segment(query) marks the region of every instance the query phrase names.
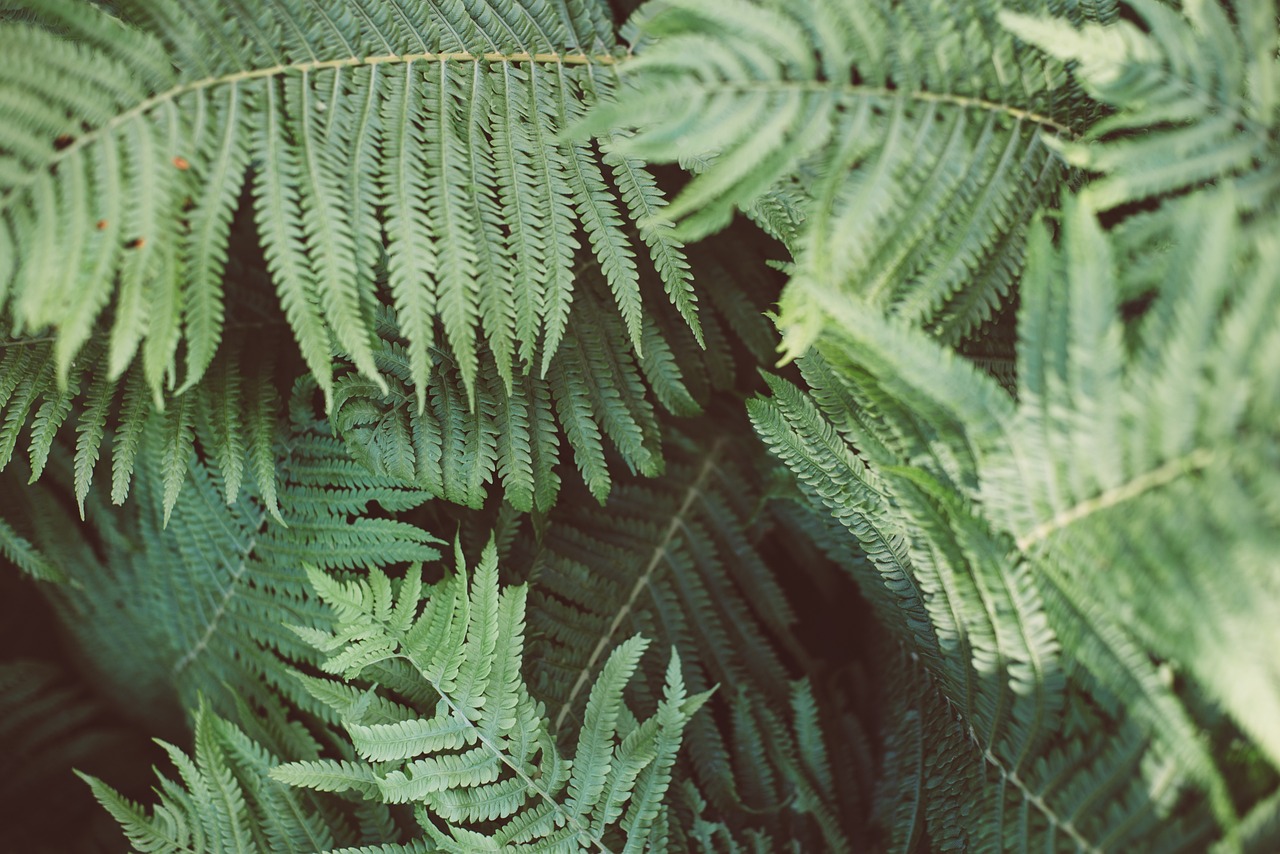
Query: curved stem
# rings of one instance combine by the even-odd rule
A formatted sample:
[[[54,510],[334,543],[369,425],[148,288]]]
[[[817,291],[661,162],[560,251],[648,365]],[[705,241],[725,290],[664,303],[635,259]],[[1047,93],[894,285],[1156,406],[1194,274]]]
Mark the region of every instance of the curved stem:
[[[615,614],[606,631],[599,639],[557,715],[555,722],[557,732],[567,717],[574,701],[586,685],[597,663],[608,647],[611,640],[648,584],[683,525],[683,519],[701,492],[704,484],[714,469],[725,439],[721,436],[713,445],[698,473],[688,487],[680,505],[673,515],[662,538],[655,545],[648,563],[637,579],[627,599]]]
[[[5,210],[25,186],[60,162],[112,130],[184,95],[251,80],[265,79],[295,73],[306,73],[331,69],[423,62],[454,62],[533,63],[571,65],[613,65],[620,59],[612,54],[501,52],[474,53],[459,51],[372,55],[363,57],[351,56],[334,59],[300,61],[206,77],[181,83],[147,98],[77,138],[51,155],[44,167],[28,171],[24,180],[16,181],[0,198],[0,211]]]

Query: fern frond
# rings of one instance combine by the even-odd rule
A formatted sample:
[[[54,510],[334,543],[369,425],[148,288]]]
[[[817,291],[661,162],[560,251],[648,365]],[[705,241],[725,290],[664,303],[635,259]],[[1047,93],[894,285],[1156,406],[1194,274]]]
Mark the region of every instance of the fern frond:
[[[697,174],[671,206],[650,212],[651,223],[676,224],[676,234],[693,239],[723,228],[738,208],[749,213],[785,243],[796,263],[782,318],[791,356],[803,352],[812,330],[804,312],[805,290],[816,286],[860,295],[957,340],[986,320],[1004,299],[1021,265],[1023,232],[1027,221],[1053,193],[1063,173],[1045,140],[1078,135],[1072,124],[1082,97],[1067,85],[1062,67],[1011,37],[985,8],[959,20],[943,5],[922,0],[892,10],[875,4],[808,0],[799,4],[745,0],[699,3],[689,1],[647,6],[636,24],[635,57],[618,65],[623,84],[615,101],[597,107],[581,128],[602,135],[602,144],[616,156],[680,162]],[[632,135],[609,133],[612,125],[636,127]]]
[[[604,96],[591,79],[615,62],[613,37],[598,8],[583,1],[526,7],[384,2],[316,10],[292,2],[198,18],[173,0],[123,5],[120,19],[66,2],[23,3],[32,21],[0,23],[0,49],[17,60],[5,65],[0,146],[0,293],[20,332],[52,329],[55,374],[60,385],[109,304],[114,314],[108,344],[110,380],[122,376],[139,350],[147,386],[157,398],[165,387],[193,388],[208,370],[226,324],[223,285],[229,226],[252,159],[252,205],[272,279],[307,366],[330,399],[334,348],[386,394],[373,357],[376,274],[385,245],[391,297],[403,316],[418,410],[425,408],[437,321],[470,399],[479,377],[481,345],[489,346],[508,389],[517,371],[545,375],[569,326],[579,248],[599,262],[635,355],[643,352],[637,254],[624,221],[661,202],[641,163],[629,162],[617,189],[604,178],[608,165],[591,145],[561,141],[560,132]],[[678,243],[641,236],[660,249],[653,268],[696,331],[690,283]],[[40,73],[19,73],[30,57]]]
[[[243,480],[247,460],[263,491],[274,488],[277,406],[274,375],[267,361],[245,377],[239,368],[245,349],[242,342],[226,349],[210,363],[207,382],[180,394],[166,397],[164,411],[146,391],[145,369],[137,365],[119,382],[112,381],[106,368],[107,354],[91,343],[60,386],[54,365],[56,344],[48,340],[20,339],[10,342],[0,360],[0,380],[11,375],[14,385],[9,391],[0,383],[0,411],[5,415],[0,431],[0,469],[8,466],[25,430],[31,482],[41,477],[57,438],[75,418],[75,499],[83,512],[106,437],[111,435],[112,501],[122,504],[128,496],[146,424],[153,418],[164,423],[166,441],[156,446],[157,455],[151,460],[166,471],[165,511],[171,511],[185,482],[188,457],[193,453],[197,425],[208,441],[205,447],[225,479],[227,501],[234,503]]]
[[[750,455],[750,437],[722,437],[717,441],[693,439],[695,428],[674,435],[665,476],[657,483],[633,480],[615,486],[606,508],[558,507],[535,536],[518,536],[511,554],[530,568],[531,691],[548,705],[558,728],[586,719],[590,681],[601,669],[605,653],[620,638],[636,632],[677,647],[691,691],[720,685],[711,702],[718,718],[728,718],[737,707],[751,724],[728,732],[701,719],[692,720],[686,737],[688,758],[675,767],[673,786],[694,780],[732,833],[747,828],[791,834],[811,845],[838,848],[845,836],[832,816],[844,814],[852,821],[856,807],[820,785],[811,790],[819,800],[802,806],[788,795],[804,774],[791,733],[779,722],[789,717],[792,688],[787,674],[798,655],[790,637],[796,617],[781,580],[768,566],[762,541],[769,527],[757,473],[741,462]],[[636,673],[630,691],[643,702],[657,702],[665,674],[653,665]],[[762,753],[756,761],[737,762],[761,724],[767,727],[780,753]],[[827,817],[826,827],[811,826],[802,815],[810,812]],[[834,734],[809,729],[810,747]]]
[[[1237,811],[1220,761],[1210,751],[1195,702],[1172,688],[1152,659],[1182,674],[1227,711],[1273,765],[1274,675],[1232,625],[1263,643],[1256,627],[1274,625],[1275,584],[1256,562],[1279,530],[1264,498],[1274,471],[1241,460],[1265,458],[1275,425],[1270,398],[1245,401],[1239,383],[1254,383],[1242,349],[1271,351],[1277,283],[1273,241],[1251,237],[1230,194],[1202,194],[1168,204],[1172,243],[1157,250],[1178,257],[1148,312],[1127,332],[1121,320],[1116,256],[1129,257],[1141,279],[1144,250],[1121,243],[1137,229],[1108,238],[1083,202],[1065,206],[1060,250],[1036,227],[1024,279],[1017,403],[1008,400],[993,382],[899,321],[833,302],[823,307],[833,318],[805,375],[814,388],[813,400],[775,379],[773,400],[751,405],[758,428],[809,491],[859,538],[876,572],[861,572],[861,582],[885,618],[897,615],[899,636],[929,669],[943,696],[959,711],[968,740],[1005,780],[1025,782],[1075,694],[1094,695],[1101,689],[1123,698],[1145,744],[1139,749],[1150,809],[1163,816],[1180,787],[1199,788],[1228,847],[1237,844]],[[1102,849],[1115,834],[1153,823],[1116,824],[1118,813],[1075,842]],[[896,539],[874,533],[885,517],[902,519],[897,536],[910,560],[887,561],[882,544]],[[1237,601],[1200,567],[1231,564]],[[1192,623],[1215,626],[1223,645],[1187,634]],[[1062,809],[1031,787],[1023,795],[1056,813]],[[1161,579],[1159,601],[1144,605],[1153,579]],[[1100,558],[1122,553],[1122,564]]]
[[[324,625],[319,603],[308,598],[303,562],[333,570],[365,568],[434,558],[438,541],[420,528],[377,512],[399,513],[421,505],[430,495],[369,473],[348,457],[343,446],[310,411],[315,386],[303,383],[295,394],[294,419],[279,478],[277,518],[258,491],[244,487],[230,505],[215,467],[186,456],[182,461],[187,486],[171,508],[166,501],[174,472],[158,464],[165,454],[150,452],[171,443],[162,423],[152,422],[142,435],[146,449],[134,486],[138,499],[116,514],[105,512],[103,494],[89,493],[90,525],[75,537],[65,535],[72,521],[50,493],[34,491],[14,523],[21,521],[27,542],[39,545],[39,560],[65,574],[74,583],[47,594],[69,619],[70,633],[105,684],[119,684],[118,705],[162,728],[172,727],[177,705],[192,706],[203,695],[222,713],[230,713],[236,696],[265,704],[278,690],[309,711],[325,708],[297,687],[285,661],[308,662],[315,657],[281,622]],[[70,461],[59,454],[53,480],[71,491]]]
[[[1169,804],[1153,798],[1144,781],[1143,764],[1159,764],[1137,726],[1122,721],[1113,733],[1083,693],[1072,693],[1056,743],[1033,763],[1015,772],[992,755],[979,753],[961,721],[957,721],[934,686],[906,661],[897,661],[899,671],[890,678],[885,699],[886,761],[878,792],[878,820],[888,838],[887,850],[909,850],[926,839],[936,845],[966,846],[987,850],[1007,850],[1028,839],[1042,840],[1047,850],[1103,851],[1133,846],[1144,850],[1183,851],[1204,850],[1215,830],[1203,805],[1166,816]]]
[[[753,283],[733,296],[714,299],[701,314],[707,348],[699,349],[676,311],[647,313],[640,325],[645,349],[637,356],[631,347],[625,321],[609,307],[608,276],[585,264],[575,294],[575,321],[569,325],[545,377],[527,373],[508,386],[495,352],[483,347],[476,352],[480,367],[470,402],[461,366],[443,351],[432,351],[428,387],[414,386],[415,349],[400,310],[379,309],[375,362],[386,386],[385,392],[360,373],[340,371],[336,378],[332,422],[355,458],[372,471],[430,491],[436,496],[477,509],[485,502],[488,484],[500,481],[506,499],[519,510],[545,513],[553,507],[562,479],[559,464],[564,450],[570,452],[583,481],[601,503],[608,497],[616,469],[614,451],[629,470],[653,477],[662,471],[660,407],[674,414],[693,415],[709,402],[714,391],[730,390],[737,379],[731,369],[735,336],[742,335],[758,352],[768,353],[772,341],[756,312],[766,299],[765,283]],[[717,259],[715,247],[694,257],[707,282],[727,281],[741,266]],[[429,405],[419,412],[415,403],[424,396]],[[641,284],[654,288],[658,284],[641,278]]]
[[[469,581],[459,549],[457,573],[428,588],[425,607],[420,600],[425,591],[415,570],[396,586],[377,569],[367,579],[340,582],[314,569],[308,571],[319,596],[335,611],[336,623],[332,633],[301,632],[330,655],[322,669],[351,678],[388,661],[408,662],[416,679],[437,698],[433,716],[370,725],[360,722],[361,709],[342,704],[344,723],[363,762],[321,760],[284,764],[271,773],[276,780],[326,791],[355,790],[366,797],[393,803],[415,803],[426,835],[443,850],[468,851],[480,843],[493,850],[518,850],[529,845],[576,850],[612,850],[605,841],[622,831],[627,844],[642,846],[652,830],[652,803],[623,817],[638,778],[648,768],[661,777],[669,773],[669,761],[655,766],[658,756],[673,753],[689,720],[707,695],[687,696],[676,657],[669,666],[664,698],[655,717],[641,723],[622,715],[621,694],[646,644],[639,636],[618,646],[596,683],[573,761],[560,757],[541,707],[529,695],[520,674],[524,643],[524,587],[499,588],[496,550],[491,542]],[[467,825],[485,825],[483,836]]]
[[[1275,9],[1260,0],[1232,4],[1230,11],[1217,3],[1202,3],[1179,9],[1148,0],[1132,3],[1139,20],[1075,27],[1070,22],[1007,12],[1000,19],[1016,35],[1062,61],[1075,63],[1072,74],[1092,96],[1116,111],[1096,123],[1080,139],[1055,142],[1070,164],[1102,174],[1081,196],[1089,206],[1102,210],[1209,183],[1230,184],[1246,209],[1274,208],[1280,156],[1273,130],[1280,121],[1280,94],[1276,82],[1280,69],[1275,50]]]
[[[1018,418],[1012,422],[1007,449],[990,463],[981,491],[994,516],[1015,534],[1019,548],[1060,568],[1046,576],[1062,595],[1078,602],[1094,569],[1068,557],[1114,548],[1134,567],[1130,583],[1105,585],[1088,597],[1107,614],[1100,619],[1125,627],[1143,646],[1157,648],[1163,659],[1181,662],[1227,707],[1274,764],[1280,767],[1280,739],[1274,727],[1280,694],[1276,674],[1231,672],[1253,658],[1232,641],[1225,646],[1202,638],[1192,641],[1176,614],[1199,614],[1229,635],[1237,619],[1259,626],[1273,626],[1274,582],[1257,562],[1279,530],[1264,498],[1274,473],[1254,460],[1266,458],[1274,429],[1269,398],[1249,398],[1240,383],[1254,383],[1246,354],[1274,348],[1274,302],[1278,288],[1273,240],[1251,240],[1239,227],[1232,194],[1206,194],[1178,207],[1174,250],[1180,260],[1138,330],[1132,357],[1126,352],[1116,314],[1118,270],[1107,240],[1083,203],[1067,210],[1066,237],[1058,259],[1043,238],[1037,242],[1039,275],[1029,280],[1028,318],[1033,327],[1059,327],[1073,363],[1047,365],[1021,383]],[[1200,568],[1225,559],[1236,569],[1239,602]],[[1074,273],[1064,300],[1046,300],[1044,289],[1056,287],[1053,270],[1069,260]],[[1122,599],[1141,602],[1140,588],[1161,579],[1166,590],[1159,609],[1120,604]],[[1044,436],[1054,437],[1046,463],[1071,453],[1075,466],[1027,464],[1045,445]],[[1158,532],[1159,548],[1136,546],[1147,532]],[[1257,688],[1247,698],[1236,690],[1240,679]],[[1018,497],[1006,491],[1016,477]],[[1251,632],[1259,644],[1275,642]]]
[[[136,850],[413,852],[448,851],[776,852],[877,850],[1267,852],[1280,846],[1280,581],[1280,399],[1270,367],[1280,360],[1280,73],[1275,6],[1266,0],[1016,0],[956,7],[933,0],[371,0],[367,3],[9,0],[0,7],[0,419],[1,637],[12,657],[0,670],[0,794],[31,819],[5,826],[18,850],[83,847],[118,820]],[[177,770],[145,796],[119,722],[145,725]],[[49,654],[51,619],[85,688],[12,655]],[[89,828],[53,776],[108,807]],[[434,532],[454,529],[455,560],[441,567]],[[755,223],[696,245],[742,212]],[[61,772],[83,759],[89,790]],[[649,172],[649,158],[687,172]]]
[[[161,777],[158,804],[149,812],[124,797],[100,779],[80,773],[104,808],[118,821],[135,852],[205,851],[212,852],[316,852],[362,841],[341,808],[308,792],[300,792],[269,778],[268,773],[280,760],[234,725],[201,706],[194,718],[195,751],[192,757],[170,744],[159,742],[180,772],[181,783]]]
[[[0,555],[23,572],[37,580],[61,583],[68,580],[66,575],[60,568],[41,553],[29,540],[16,530],[5,519],[0,519]]]

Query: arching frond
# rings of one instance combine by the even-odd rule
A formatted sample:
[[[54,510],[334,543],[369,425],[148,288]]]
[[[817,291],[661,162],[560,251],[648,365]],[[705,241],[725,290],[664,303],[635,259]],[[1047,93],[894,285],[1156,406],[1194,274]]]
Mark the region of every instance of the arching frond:
[[[715,715],[692,720],[687,733],[688,757],[677,769],[675,781],[693,780],[726,826],[789,833],[813,847],[836,850],[849,843],[835,816],[857,809],[829,787],[814,786],[812,803],[796,802],[790,792],[804,785],[798,745],[782,722],[790,716],[791,671],[799,652],[789,641],[797,619],[781,580],[761,552],[771,524],[757,472],[744,463],[755,444],[749,436],[727,434],[703,420],[674,435],[666,472],[660,482],[633,480],[617,485],[606,507],[570,506],[552,512],[538,536],[518,536],[512,547],[512,559],[530,568],[530,687],[559,726],[581,720],[589,685],[604,663],[605,653],[622,638],[637,632],[676,647],[691,691],[720,686],[710,702]],[[650,704],[661,696],[663,669],[653,664],[637,673],[630,690],[637,699]],[[736,721],[728,731],[716,724],[717,717]],[[818,728],[810,740],[820,745],[827,735]],[[806,825],[805,813],[821,819]]]
[[[140,805],[128,800],[100,778],[81,774],[103,807],[119,822],[134,852],[200,851],[221,854],[250,851],[277,854],[308,854],[369,840],[338,802],[310,792],[296,790],[270,778],[269,771],[279,763],[278,757],[239,728],[202,706],[196,713],[194,723],[194,756],[167,742],[159,742],[180,774],[177,780],[160,777],[159,802],[149,813]]]
[[[53,373],[64,388],[73,362],[111,306],[106,381],[120,377],[140,353],[140,370],[154,395],[178,382],[187,389],[204,377],[217,349],[227,314],[222,280],[232,215],[243,187],[251,187],[255,219],[274,286],[305,361],[328,398],[333,393],[332,347],[379,387],[371,314],[379,287],[374,276],[386,249],[389,295],[404,319],[411,376],[419,390],[428,387],[433,345],[451,352],[469,396],[479,380],[478,344],[486,343],[508,388],[518,372],[545,375],[569,327],[579,249],[597,260],[634,353],[644,352],[638,256],[652,253],[652,267],[695,334],[700,330],[681,246],[647,222],[638,227],[643,253],[625,226],[661,203],[652,180],[634,159],[604,159],[591,145],[561,141],[559,133],[599,100],[615,59],[612,34],[598,5],[584,0],[524,6],[381,2],[320,9],[294,0],[222,14],[170,0],[122,4],[121,17],[65,0],[31,0],[29,20],[0,21],[0,49],[9,58],[0,74],[0,298],[20,330],[52,330]]]
[[[166,733],[180,724],[180,707],[190,707],[202,695],[228,715],[237,696],[265,704],[278,690],[315,712],[322,709],[294,683],[284,660],[311,661],[315,655],[282,625],[286,621],[321,624],[320,605],[308,596],[302,562],[334,570],[374,567],[435,558],[437,539],[413,524],[379,516],[377,511],[402,512],[428,501],[429,494],[369,473],[349,458],[342,443],[311,412],[307,383],[295,392],[293,421],[280,472],[279,518],[271,513],[260,493],[246,489],[228,506],[216,468],[192,459],[186,461],[187,485],[170,514],[164,493],[167,473],[145,453],[135,485],[139,499],[118,513],[107,513],[102,492],[90,492],[91,524],[78,529],[51,486],[32,489],[15,521],[49,564],[59,569],[72,582],[46,593],[67,620],[68,631],[110,691],[118,707]],[[164,425],[156,418],[143,431],[143,445],[165,442]],[[69,494],[72,476],[66,458],[60,458],[55,483]]]
[[[1167,816],[1154,803],[1143,779],[1143,764],[1151,761],[1148,744],[1134,723],[1105,721],[1084,693],[1072,693],[1056,741],[1035,762],[1016,772],[977,748],[963,720],[957,720],[934,685],[902,655],[889,681],[884,708],[886,759],[878,790],[878,822],[886,838],[885,851],[910,851],[925,843],[994,851],[1009,850],[1030,839],[1053,851],[1107,851],[1131,846],[1144,851],[1204,851],[1211,841],[1214,827],[1203,807]]]
[[[796,262],[782,321],[792,355],[802,352],[812,331],[803,311],[807,287],[824,287],[859,295],[956,340],[985,320],[1004,299],[1021,265],[1026,221],[1053,194],[1063,173],[1046,140],[1076,136],[1081,95],[1068,85],[1061,65],[1017,40],[997,23],[993,10],[983,5],[957,17],[950,6],[925,0],[894,7],[874,3],[807,0],[801,3],[684,0],[645,7],[636,20],[635,57],[618,66],[624,83],[616,101],[597,107],[584,129],[604,134],[602,144],[622,155],[680,163],[699,173],[655,221],[677,223],[677,234],[696,238],[723,227],[740,208],[785,242]],[[616,123],[638,128],[633,136],[607,133]]]
[[[1052,141],[1071,164],[1102,175],[1082,195],[1090,206],[1102,210],[1209,183],[1232,184],[1239,203],[1249,210],[1274,209],[1280,178],[1280,152],[1273,130],[1280,121],[1280,66],[1275,47],[1276,8],[1265,0],[1245,0],[1226,7],[1211,2],[1190,4],[1181,9],[1150,0],[1134,0],[1137,20],[1075,26],[1067,21],[1005,12],[1000,19],[1012,32],[1060,60],[1075,63],[1073,74],[1093,97],[1116,111],[1094,124],[1080,139]]]
[[[1035,243],[1034,266],[1024,285],[1026,330],[1054,329],[1071,360],[1039,359],[1023,337],[1020,358],[1035,367],[1021,375],[1018,415],[1009,426],[1007,445],[988,462],[980,493],[991,515],[1013,533],[1019,548],[1054,568],[1044,576],[1057,595],[1104,626],[1123,626],[1140,645],[1190,671],[1237,720],[1275,767],[1280,767],[1280,676],[1259,651],[1280,642],[1280,588],[1262,555],[1273,552],[1280,529],[1268,497],[1278,482],[1269,461],[1275,438],[1275,401],[1243,390],[1264,382],[1255,356],[1280,348],[1273,310],[1280,293],[1277,247],[1272,234],[1254,241],[1239,229],[1232,194],[1204,194],[1176,209],[1170,274],[1129,343],[1118,319],[1118,280],[1126,275],[1112,260],[1116,253],[1084,204],[1068,210],[1062,247],[1056,253],[1042,235]],[[1123,556],[1127,579],[1095,584],[1102,568],[1085,556],[1103,553]],[[1147,604],[1143,590],[1161,589],[1160,605]],[[1214,624],[1215,640],[1197,634],[1195,626]],[[1231,566],[1233,584],[1221,585],[1222,566]],[[1070,270],[1066,288],[1057,270]]]

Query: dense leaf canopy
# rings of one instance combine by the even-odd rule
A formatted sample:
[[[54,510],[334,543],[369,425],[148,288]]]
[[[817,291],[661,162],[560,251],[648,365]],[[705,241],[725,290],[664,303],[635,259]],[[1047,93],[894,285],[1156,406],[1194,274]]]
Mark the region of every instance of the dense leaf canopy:
[[[1180,851],[1275,852],[1280,838],[1280,394],[1280,21],[1271,0],[1013,0],[956,5],[935,0],[343,0],[14,0],[0,5],[0,636],[0,782],[7,850],[210,852]]]

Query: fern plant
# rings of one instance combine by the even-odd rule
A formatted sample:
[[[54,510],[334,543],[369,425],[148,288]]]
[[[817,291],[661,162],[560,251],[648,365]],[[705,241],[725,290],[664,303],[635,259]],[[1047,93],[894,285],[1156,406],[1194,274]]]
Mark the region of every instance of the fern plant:
[[[425,389],[437,319],[470,391],[477,375],[476,334],[480,325],[507,386],[513,381],[513,357],[544,372],[567,328],[580,226],[614,293],[633,348],[641,350],[641,307],[633,241],[623,230],[622,214],[648,217],[660,204],[652,180],[634,160],[604,164],[589,147],[556,142],[560,129],[600,97],[597,67],[614,63],[615,40],[600,7],[582,3],[526,10],[512,4],[470,15],[462,4],[387,4],[329,11],[289,2],[227,15],[173,3],[139,4],[127,23],[101,9],[54,1],[29,6],[37,20],[5,27],[6,80],[16,121],[7,127],[4,190],[6,288],[17,329],[56,329],[55,360],[61,379],[90,334],[101,309],[114,307],[106,375],[120,377],[140,346],[146,382],[154,394],[177,382],[176,348],[186,344],[182,386],[199,383],[216,349],[225,318],[221,280],[232,213],[252,160],[254,213],[275,287],[308,366],[328,398],[332,393],[331,340],[372,380],[382,382],[372,356],[374,275],[385,245],[388,287],[407,326],[414,380]],[[686,263],[678,246],[658,227],[641,230],[672,298],[696,327]],[[58,261],[58,244],[74,245],[84,255]],[[23,76],[21,69],[38,56],[43,73]],[[606,185],[601,166],[607,166],[619,189]]]
[[[194,403],[231,321],[224,278],[234,213],[243,188],[251,187],[252,217],[282,312],[329,407],[334,403],[334,355],[343,356],[384,395],[392,391],[375,361],[375,311],[381,291],[396,310],[417,412],[426,408],[438,341],[474,409],[483,362],[497,375],[499,407],[525,376],[546,377],[569,325],[581,255],[594,260],[625,334],[610,347],[615,360],[654,351],[644,366],[653,373],[669,348],[642,310],[642,273],[657,280],[699,344],[703,339],[688,262],[667,229],[647,223],[664,201],[642,163],[561,139],[561,130],[607,93],[616,44],[601,7],[586,2],[533,11],[510,5],[478,15],[457,4],[410,4],[330,13],[291,3],[224,18],[207,9],[195,17],[180,3],[142,4],[124,19],[69,0],[27,6],[30,18],[3,27],[7,101],[0,256],[5,284],[0,300],[16,331],[52,330],[36,364],[11,364],[14,386],[0,385],[11,438],[0,439],[0,466],[37,400],[31,457],[41,458],[79,389],[76,361],[89,360],[84,469],[91,472],[111,391],[140,354],[126,394],[130,413],[174,407],[174,449],[186,448],[187,405]],[[575,400],[575,445],[592,448],[589,404]],[[133,457],[119,454],[115,496],[123,501]],[[20,69],[41,55],[48,72],[28,77]],[[76,245],[74,258],[58,258],[61,243]],[[61,85],[78,72],[79,86]]]
[[[417,683],[407,689],[417,696],[435,694],[435,714],[428,718],[371,693],[351,695],[349,683],[319,681],[310,688],[339,714],[359,761],[305,760],[269,767],[270,780],[325,792],[353,791],[379,804],[416,804],[429,851],[517,850],[510,844],[547,850],[604,850],[607,835],[623,831],[627,848],[643,848],[659,812],[683,726],[707,697],[686,695],[676,657],[669,666],[664,700],[654,717],[640,723],[625,714],[621,693],[646,644],[639,636],[621,644],[602,670],[591,696],[574,760],[560,757],[540,710],[520,680],[524,608],[523,588],[512,586],[499,594],[496,549],[490,544],[469,584],[460,554],[456,573],[430,591],[421,614],[422,576],[410,572],[396,588],[378,569],[366,580],[343,583],[310,566],[308,575],[321,600],[336,611],[333,632],[297,625],[294,631],[329,655],[322,669],[351,679],[382,663],[407,665]],[[325,814],[307,815],[297,804],[305,800],[262,779],[270,761],[243,733],[201,712],[196,721],[196,762],[169,748],[185,782],[150,820],[96,779],[89,782],[123,823],[132,842],[142,850],[200,849],[211,843],[233,849],[316,850],[334,845]],[[490,826],[487,835],[465,826],[470,823]],[[247,785],[255,803],[252,811],[243,793]]]
[[[792,329],[791,355],[800,353],[804,282],[838,283],[878,305],[935,329],[949,341],[957,341],[988,318],[1018,273],[1026,223],[1062,181],[1062,164],[1049,147],[1052,140],[1074,137],[1093,111],[1055,58],[1033,48],[997,22],[995,6],[983,4],[959,19],[928,0],[888,5],[817,0],[789,3],[720,2],[657,4],[637,21],[638,59],[621,67],[626,88],[618,101],[597,111],[587,128],[634,124],[641,132],[620,140],[619,150],[647,159],[680,160],[699,173],[665,212],[684,236],[696,237],[720,229],[739,207],[787,245],[795,267],[783,325]],[[1098,4],[1092,14],[1107,17],[1109,4]]]
[[[1252,640],[1221,646],[1176,627],[1204,619],[1225,640],[1241,630],[1269,647],[1277,602],[1274,575],[1243,554],[1268,549],[1276,527],[1258,493],[1271,471],[1254,472],[1208,457],[1221,439],[1236,447],[1264,439],[1275,418],[1250,406],[1228,406],[1234,384],[1213,377],[1249,370],[1235,360],[1243,340],[1263,344],[1275,324],[1252,300],[1274,300],[1275,272],[1240,265],[1249,282],[1236,303],[1175,320],[1167,307],[1173,293],[1223,294],[1226,271],[1188,264],[1166,284],[1127,354],[1117,307],[1111,249],[1086,207],[1067,206],[1062,255],[1055,256],[1044,231],[1033,234],[1019,323],[1027,330],[1060,330],[1072,360],[1044,358],[1041,333],[1022,339],[1017,407],[993,381],[931,346],[902,345],[917,333],[894,324],[869,329],[841,305],[841,324],[818,349],[826,358],[805,370],[812,399],[778,379],[772,401],[751,404],[758,430],[873,556],[867,580],[882,579],[879,609],[936,681],[936,690],[960,712],[981,774],[999,774],[1012,803],[1041,812],[1051,837],[1059,833],[1088,848],[1153,847],[1170,826],[1152,826],[1144,811],[1166,817],[1179,790],[1201,789],[1222,825],[1232,829],[1237,815],[1226,772],[1212,752],[1205,722],[1196,720],[1197,692],[1207,693],[1247,736],[1256,758],[1271,763],[1277,682],[1267,656],[1244,651]],[[1109,801],[1095,801],[1097,819],[1078,806],[1058,808],[1057,797],[1074,805],[1077,785],[1045,790],[1043,761],[1059,775],[1100,771],[1072,768],[1062,751],[1079,756],[1129,752],[1149,776],[1119,811]],[[1190,256],[1208,262],[1234,212],[1220,197],[1181,211],[1182,244]],[[1104,726],[1124,748],[1087,730],[1069,736],[1083,681],[1087,696],[1103,693],[1125,698],[1124,718]],[[1205,568],[1232,565],[1232,594]],[[1165,401],[1174,387],[1187,409],[1173,418]],[[1105,554],[1124,556],[1123,575],[1098,559]],[[1170,680],[1176,667],[1190,683],[1177,691]],[[1188,375],[1202,377],[1199,393],[1185,392]],[[1054,270],[1072,269],[1070,284],[1055,281]],[[1136,725],[1145,743],[1126,730]]]
[[[1280,355],[1280,21],[1266,0],[945,3],[859,0],[378,0],[367,3],[16,0],[0,8],[0,548],[0,622],[6,850],[195,852],[660,851],[1272,851],[1280,846],[1280,606],[1276,362]],[[147,790],[145,740],[177,771]],[[90,828],[72,827],[77,794],[104,807]]]

